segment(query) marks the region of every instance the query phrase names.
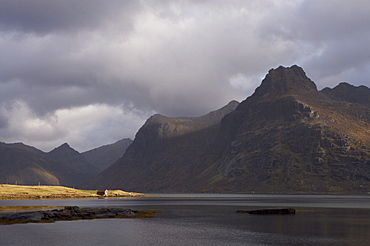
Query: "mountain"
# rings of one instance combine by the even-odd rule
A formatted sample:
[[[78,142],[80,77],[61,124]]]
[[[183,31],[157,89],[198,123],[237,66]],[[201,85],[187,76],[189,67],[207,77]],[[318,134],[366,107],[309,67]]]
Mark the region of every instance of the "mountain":
[[[210,165],[201,177],[211,180],[211,184],[202,187],[207,190],[222,187],[226,190],[265,192],[365,192],[369,189],[370,173],[370,110],[365,104],[349,102],[345,99],[339,100],[328,97],[325,92],[319,92],[314,84],[305,74],[302,68],[295,66],[288,68],[281,67],[271,70],[252,96],[246,99],[235,111],[224,118],[221,123],[219,136],[213,149],[224,152],[220,159],[212,157],[202,160]],[[217,175],[213,172],[217,168]]]
[[[23,150],[33,154],[41,156],[45,156],[46,154],[42,151],[32,146],[26,145],[22,143],[8,143],[0,142],[0,146],[3,147],[5,147],[15,149]]]
[[[102,171],[107,168],[116,161],[123,156],[123,155],[128,147],[132,142],[132,140],[128,138],[126,138],[118,141],[112,144],[105,145],[85,152],[81,153],[84,158],[101,171]]]
[[[253,94],[235,108],[226,106],[227,110],[217,111],[215,119],[209,116],[197,118],[172,118],[159,115],[152,115],[138,132],[134,141],[126,151],[122,158],[85,185],[104,188],[118,188],[146,192],[255,192],[290,193],[355,192],[368,192],[370,188],[370,125],[369,88],[362,86],[356,87],[343,83],[332,89],[326,88],[319,92],[314,82],[307,77],[303,69],[297,66],[281,67],[271,69]]]
[[[166,117],[158,114],[150,117],[137,133],[134,141],[127,149],[122,158],[89,182],[83,185],[83,187],[96,187],[100,188],[111,187],[131,187],[135,190],[156,190],[161,183],[165,185],[178,182],[183,179],[185,183],[190,177],[193,166],[189,165],[196,157],[206,150],[207,146],[213,141],[217,131],[217,126],[222,118],[227,114],[233,111],[239,103],[234,100],[227,105],[220,109],[200,117]],[[151,182],[154,189],[149,188]]]
[[[339,85],[332,89],[328,88],[324,88],[321,92],[326,95],[335,100],[340,100],[349,102],[362,104],[367,106],[370,107],[370,99],[369,95],[370,93],[370,89],[367,87],[363,86],[359,86],[357,87],[344,82],[343,82],[339,84]]]
[[[57,162],[48,158],[45,153],[33,147],[25,145],[21,143],[12,144],[0,143],[0,183],[23,184],[34,184],[61,185],[75,185],[80,182],[82,175],[76,171]]]
[[[91,164],[84,156],[77,151],[72,148],[66,143],[65,143],[60,146],[47,153],[47,155],[49,158],[62,163],[66,166],[67,166],[83,174],[86,174],[86,179],[87,179],[99,173],[99,169]]]
[[[86,181],[103,170],[104,166],[108,166],[114,162],[122,156],[126,147],[133,141],[128,139],[124,139],[113,144],[104,146],[81,154],[65,143],[58,147],[47,153],[22,143],[13,143],[9,144],[0,142],[0,183],[23,184],[39,184],[55,185],[76,186],[81,183]],[[98,166],[93,165],[98,164]]]

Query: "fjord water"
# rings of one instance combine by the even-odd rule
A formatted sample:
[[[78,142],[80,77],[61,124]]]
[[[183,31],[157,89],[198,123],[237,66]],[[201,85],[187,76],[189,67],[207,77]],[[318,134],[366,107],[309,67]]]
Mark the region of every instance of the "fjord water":
[[[156,218],[132,219],[111,219],[68,221],[61,221],[53,223],[31,224],[0,225],[0,245],[72,245],[76,246],[81,245],[370,245],[370,196],[364,195],[351,196],[343,195],[265,195],[201,194],[160,194],[164,197],[130,199],[28,200],[0,200],[0,206],[66,206],[97,207],[122,206],[134,209],[155,209],[161,211]],[[294,215],[252,215],[241,213],[235,213],[236,210],[246,210],[272,207],[294,207],[298,212]]]

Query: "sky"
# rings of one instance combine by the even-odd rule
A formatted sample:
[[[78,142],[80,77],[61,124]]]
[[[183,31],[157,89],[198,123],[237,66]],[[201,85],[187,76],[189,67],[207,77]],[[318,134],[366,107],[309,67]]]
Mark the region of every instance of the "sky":
[[[22,142],[47,152],[66,142],[73,148],[81,152],[126,138],[134,139],[136,133],[150,116],[157,113],[173,117],[184,116],[189,117],[200,116],[222,107],[232,100],[242,101],[252,94],[270,69],[281,65],[289,67],[297,63],[320,88],[333,87],[342,82],[370,87],[370,1],[364,0],[160,0],[0,0],[0,141],[9,143]]]

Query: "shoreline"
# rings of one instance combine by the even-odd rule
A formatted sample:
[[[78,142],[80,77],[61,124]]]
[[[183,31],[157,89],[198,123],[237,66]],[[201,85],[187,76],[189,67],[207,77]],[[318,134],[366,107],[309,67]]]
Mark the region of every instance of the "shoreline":
[[[42,185],[36,186],[20,185],[16,185],[0,184],[0,200],[29,200],[52,199],[88,199],[115,198],[128,198],[145,197],[149,197],[149,195],[141,194],[143,193],[128,192],[120,190],[108,190],[108,196],[101,196],[97,194],[97,190],[83,190],[77,189],[61,186],[54,186]]]
[[[3,200],[39,200],[66,199],[111,199],[128,198],[126,199],[133,198],[144,197],[148,197],[147,195],[143,195],[144,196],[124,196],[118,197],[120,196],[115,197],[111,196],[104,197],[94,196],[52,196],[29,196],[25,197],[21,196],[13,197],[15,196],[9,197],[0,197],[0,201]]]
[[[81,208],[77,206],[65,206],[64,208],[58,209],[59,208],[28,211],[0,214],[0,224],[8,225],[11,224],[38,223],[52,223],[58,221],[87,220],[97,219],[120,218],[153,218],[158,211],[154,210],[134,210],[129,208],[123,207],[110,207],[88,208]]]

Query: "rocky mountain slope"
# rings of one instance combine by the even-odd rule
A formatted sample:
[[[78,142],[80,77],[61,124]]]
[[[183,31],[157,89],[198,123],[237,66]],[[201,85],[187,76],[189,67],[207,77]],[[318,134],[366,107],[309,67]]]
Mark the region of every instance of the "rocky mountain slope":
[[[203,188],[210,189],[220,186],[227,190],[239,189],[260,192],[365,192],[369,189],[370,173],[370,108],[361,102],[357,103],[349,102],[343,97],[339,100],[326,96],[326,93],[317,91],[315,84],[307,78],[303,70],[296,66],[289,68],[281,67],[271,70],[255,93],[241,104],[236,111],[225,117],[221,123],[219,136],[214,148],[223,152],[221,158],[212,157],[201,160],[212,165],[203,173],[203,177],[212,181]],[[213,173],[216,168],[217,174]]]
[[[176,118],[163,116],[158,114],[149,118],[136,135],[135,140],[126,151],[122,158],[89,182],[83,185],[83,187],[90,187],[94,186],[99,188],[112,187],[131,187],[135,190],[141,190],[150,191],[166,189],[169,185],[174,186],[178,183],[188,183],[196,173],[202,170],[193,165],[195,159],[201,155],[214,140],[217,133],[217,126],[223,117],[234,110],[238,106],[239,102],[233,101],[227,105],[220,109],[200,117],[180,117]],[[149,187],[151,183],[154,187]]]
[[[119,188],[147,192],[271,192],[275,193],[290,192],[314,193],[319,192],[368,192],[370,188],[370,126],[369,87],[356,87],[343,83],[332,89],[317,90],[315,83],[308,78],[302,68],[295,66],[288,68],[282,67],[271,69],[253,95],[236,107],[227,107],[211,125],[202,120],[198,123],[193,118],[172,118],[156,115],[151,117],[139,131],[134,141],[127,150],[124,156],[86,185],[104,188]]]
[[[88,151],[81,153],[83,157],[91,163],[95,167],[99,169],[99,172],[103,171],[120,158],[122,157],[128,147],[133,141],[129,138],[125,138],[125,139],[120,140],[112,144],[105,145]]]

